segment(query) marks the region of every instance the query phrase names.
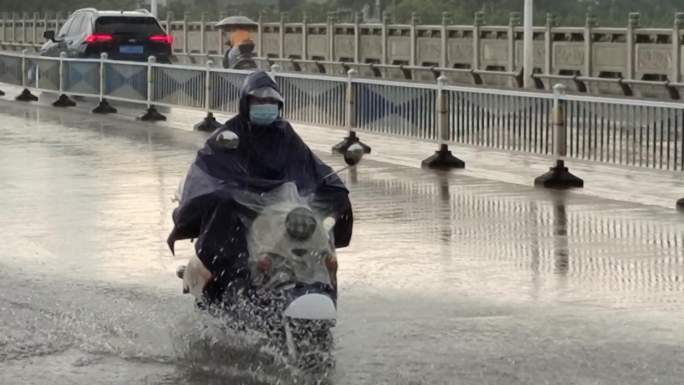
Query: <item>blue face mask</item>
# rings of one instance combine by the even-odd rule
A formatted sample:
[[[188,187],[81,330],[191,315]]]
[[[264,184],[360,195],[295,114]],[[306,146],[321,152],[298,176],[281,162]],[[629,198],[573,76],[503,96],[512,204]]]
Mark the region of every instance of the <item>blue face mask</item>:
[[[271,124],[278,118],[279,114],[279,106],[276,104],[255,104],[250,106],[249,116],[251,123],[252,123],[258,126],[267,126]]]

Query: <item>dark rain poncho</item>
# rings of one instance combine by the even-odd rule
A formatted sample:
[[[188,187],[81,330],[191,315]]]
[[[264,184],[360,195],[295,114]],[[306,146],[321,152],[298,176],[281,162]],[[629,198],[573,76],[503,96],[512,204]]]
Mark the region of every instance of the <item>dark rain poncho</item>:
[[[187,175],[178,207],[173,212],[174,227],[167,241],[172,251],[177,240],[194,238],[197,256],[212,273],[217,283],[224,285],[240,279],[249,279],[247,246],[244,226],[240,218],[246,210],[234,201],[236,191],[265,192],[290,181],[295,182],[301,195],[315,194],[317,201],[334,215],[337,221],[333,231],[336,247],[346,247],[350,242],[353,219],[347,189],[336,175],[322,179],[333,171],[313,154],[287,121],[279,119],[267,127],[252,126],[249,122],[248,93],[258,88],[269,87],[278,90],[277,84],[265,73],[260,71],[249,75],[242,86],[238,114],[210,136],[198,154]],[[229,150],[219,147],[215,139],[222,132],[230,130],[239,136],[240,141],[237,149]]]

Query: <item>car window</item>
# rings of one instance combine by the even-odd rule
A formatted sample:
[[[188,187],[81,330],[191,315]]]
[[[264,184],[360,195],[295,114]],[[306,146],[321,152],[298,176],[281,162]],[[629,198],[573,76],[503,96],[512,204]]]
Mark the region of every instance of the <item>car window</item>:
[[[120,16],[112,17],[104,16],[106,17],[100,17],[96,20],[95,27],[96,33],[101,33],[105,34],[118,35],[147,36],[165,33],[158,23],[156,19],[151,17],[124,17]]]
[[[67,36],[71,37],[80,34],[80,27],[83,19],[85,15],[81,14],[78,14],[74,19],[71,24],[67,33]]]
[[[81,21],[79,29],[75,34],[80,35],[84,33],[90,33],[91,31],[91,15],[87,14],[84,14]]]
[[[67,20],[60,30],[57,36],[60,37],[65,37],[67,34],[71,25],[72,24],[75,17],[73,16]]]

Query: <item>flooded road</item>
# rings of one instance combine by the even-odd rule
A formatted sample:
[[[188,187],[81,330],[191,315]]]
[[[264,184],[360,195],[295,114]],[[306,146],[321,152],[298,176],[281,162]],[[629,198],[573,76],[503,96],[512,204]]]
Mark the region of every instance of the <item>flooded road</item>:
[[[641,203],[643,193],[615,186],[614,199],[577,192],[551,192],[477,175],[477,167],[466,172],[438,174],[404,166],[379,155],[369,157],[357,170],[345,175],[355,209],[355,232],[351,248],[340,251],[340,297],[334,384],[681,384],[684,377],[684,217],[669,208]],[[171,228],[172,194],[203,138],[201,134],[110,117],[103,118],[71,109],[69,113],[1,101],[0,136],[0,350],[0,384],[288,384],[300,381],[249,336],[222,334],[214,321],[194,312],[191,298],[182,295],[173,271],[193,253],[190,242],[180,242],[174,258],[164,243]],[[325,130],[303,130],[302,135],[318,151],[333,143]],[[323,160],[340,167],[341,159],[319,152]]]

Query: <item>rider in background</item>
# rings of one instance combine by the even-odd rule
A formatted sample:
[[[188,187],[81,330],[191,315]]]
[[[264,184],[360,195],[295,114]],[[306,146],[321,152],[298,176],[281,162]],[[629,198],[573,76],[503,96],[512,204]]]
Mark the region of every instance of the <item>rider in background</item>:
[[[223,59],[223,68],[240,69],[252,69],[256,68],[256,64],[253,58],[255,55],[254,51],[255,45],[248,30],[239,28],[234,30],[230,33],[230,38],[228,44],[229,48]]]

